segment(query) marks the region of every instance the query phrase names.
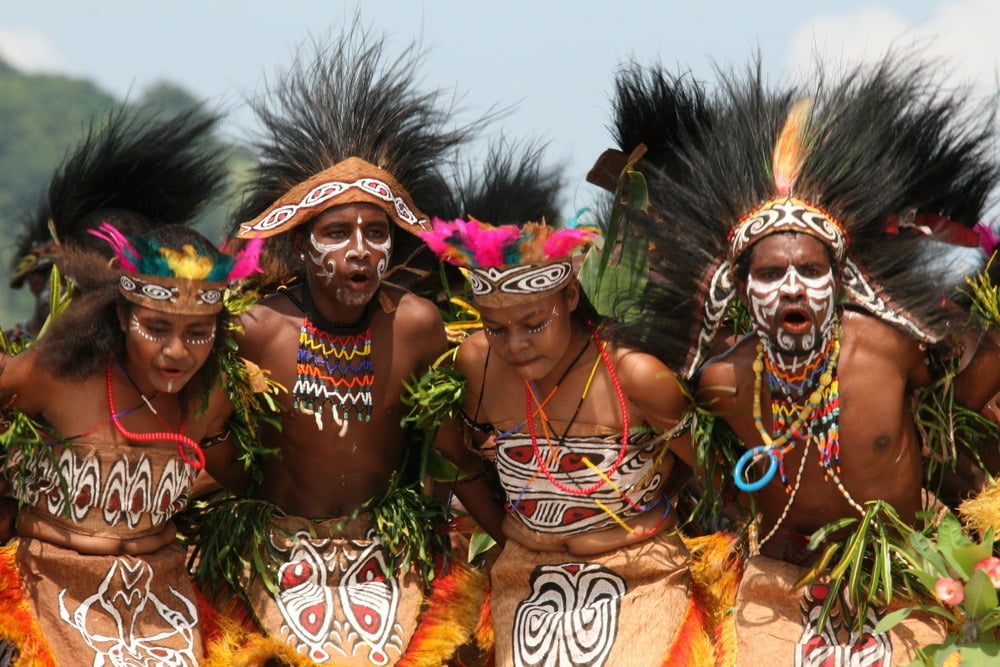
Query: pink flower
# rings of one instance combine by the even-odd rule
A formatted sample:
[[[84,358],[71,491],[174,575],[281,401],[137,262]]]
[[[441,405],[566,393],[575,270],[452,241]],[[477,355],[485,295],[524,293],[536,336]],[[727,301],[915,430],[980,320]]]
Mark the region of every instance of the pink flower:
[[[964,599],[964,587],[962,582],[951,578],[939,578],[935,585],[935,595],[942,603],[950,605],[959,605]]]
[[[979,570],[983,570],[989,578],[994,588],[1000,588],[1000,558],[993,556],[989,556],[978,563],[973,567],[974,571]]]

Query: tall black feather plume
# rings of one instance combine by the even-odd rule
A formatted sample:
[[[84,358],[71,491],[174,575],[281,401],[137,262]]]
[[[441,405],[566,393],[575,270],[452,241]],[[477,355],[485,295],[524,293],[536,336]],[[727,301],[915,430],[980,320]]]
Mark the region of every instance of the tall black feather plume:
[[[814,102],[806,133],[805,156],[793,194],[829,211],[844,225],[849,241],[849,254],[887,298],[894,311],[900,311],[936,335],[943,332],[948,317],[940,307],[951,279],[945,268],[928,264],[928,254],[940,250],[925,237],[887,232],[890,218],[911,211],[939,210],[969,220],[977,218],[986,195],[997,179],[989,160],[990,118],[969,118],[961,113],[962,97],[940,94],[929,66],[890,56],[875,66],[855,68],[836,77],[822,76],[812,89],[773,90],[764,85],[759,62],[743,73],[720,72],[718,89],[711,98],[709,120],[676,137],[677,164],[650,174],[650,193],[657,215],[635,221],[656,249],[644,314],[625,335],[659,354],[666,362],[692,373],[690,350],[704,332],[705,305],[716,305],[706,283],[712,268],[727,255],[729,230],[757,206],[776,195],[772,159],[775,142],[795,98],[810,97]]]
[[[616,80],[616,93],[613,102],[613,123],[610,130],[619,149],[628,154],[642,143],[648,148],[643,161],[662,170],[675,162],[674,147],[680,135],[694,140],[708,119],[709,109],[706,92],[690,73],[671,75],[661,67],[644,68],[637,63],[630,63],[621,69]]]
[[[561,225],[560,195],[565,182],[560,168],[543,165],[544,145],[529,142],[521,144],[501,139],[490,146],[481,169],[469,168],[459,192],[462,217],[473,218],[496,225],[519,224],[531,221],[538,222],[544,219],[550,225],[557,226]]]
[[[444,169],[451,162],[455,149],[471,137],[476,125],[450,128],[451,107],[442,105],[442,91],[421,91],[416,77],[421,55],[412,45],[400,45],[401,56],[390,59],[385,38],[372,37],[356,19],[339,34],[330,37],[328,47],[315,43],[299,54],[286,73],[264,95],[250,102],[264,129],[264,137],[254,144],[259,156],[241,206],[236,213],[231,229],[234,234],[240,222],[253,218],[293,186],[347,158],[355,155],[391,173],[409,192],[418,208],[431,216],[454,217],[458,209]],[[265,247],[270,272],[287,275],[295,272],[296,263],[290,252],[290,234],[280,234],[267,240]],[[420,240],[397,235],[393,253],[396,261],[404,259]]]
[[[206,202],[220,192],[227,174],[222,154],[212,143],[211,134],[219,118],[197,107],[168,118],[143,110],[130,109],[123,106],[91,125],[83,140],[59,167],[50,182],[48,200],[54,225],[60,241],[100,247],[85,231],[107,220],[126,232],[140,227],[190,223]]]
[[[23,285],[26,267],[22,264],[32,251],[40,248],[53,240],[48,224],[50,216],[47,199],[41,198],[39,202],[34,208],[26,210],[19,214],[16,221],[19,230],[13,258],[11,282],[11,288],[18,289]]]

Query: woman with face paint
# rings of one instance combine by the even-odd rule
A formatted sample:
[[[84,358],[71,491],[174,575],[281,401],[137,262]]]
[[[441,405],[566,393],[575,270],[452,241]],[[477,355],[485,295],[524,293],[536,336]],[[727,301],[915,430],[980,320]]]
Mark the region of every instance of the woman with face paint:
[[[463,408],[468,447],[438,445],[464,472],[455,482],[456,493],[475,518],[504,546],[491,571],[491,604],[497,665],[536,664],[547,654],[563,665],[583,654],[592,665],[703,664],[711,652],[701,608],[691,594],[687,551],[677,534],[669,483],[679,456],[689,463],[689,441],[682,418],[688,404],[672,372],[652,356],[610,343],[599,318],[576,280],[571,253],[593,240],[594,232],[572,228],[556,230],[544,224],[494,226],[474,220],[435,221],[433,231],[420,235],[442,260],[464,268],[484,327],[459,348],[455,365],[467,379]],[[495,474],[503,491],[504,505],[483,502],[491,495],[485,482]],[[656,613],[655,625],[644,620]]]
[[[223,290],[228,281],[243,278],[255,265],[253,258],[236,259],[215,250],[203,237],[186,227],[164,226],[147,237],[125,237],[107,222],[97,232],[117,249],[118,268],[109,268],[103,256],[68,249],[60,262],[69,275],[80,276],[73,304],[35,345],[18,355],[4,358],[0,389],[5,402],[25,418],[37,420],[33,438],[17,442],[7,454],[7,474],[20,507],[17,524],[18,540],[2,555],[11,586],[20,586],[24,597],[0,602],[0,619],[12,619],[7,603],[19,602],[32,611],[36,622],[26,627],[0,625],[0,642],[30,665],[46,656],[57,664],[101,663],[107,659],[134,662],[169,659],[174,665],[198,665],[203,653],[199,615],[193,588],[186,575],[186,551],[177,541],[171,516],[186,506],[190,486],[209,459],[201,444],[224,432],[232,407],[218,382]],[[224,469],[229,457],[213,452],[211,470]],[[48,641],[25,642],[37,632]]]
[[[15,540],[0,551],[0,665],[166,664],[195,667],[203,659],[202,614],[186,568],[187,550],[177,539],[173,515],[185,508],[193,481],[202,468],[217,473],[229,465],[230,450],[209,445],[226,432],[233,408],[219,377],[226,318],[221,297],[229,282],[246,277],[257,266],[252,251],[237,258],[218,250],[194,229],[166,222],[189,220],[222,185],[223,163],[205,144],[215,119],[193,111],[166,120],[118,111],[93,129],[54,175],[46,202],[61,243],[56,263],[72,287],[72,303],[46,323],[38,340],[14,356],[0,353],[0,392],[6,425],[0,452],[7,487],[18,503]]]

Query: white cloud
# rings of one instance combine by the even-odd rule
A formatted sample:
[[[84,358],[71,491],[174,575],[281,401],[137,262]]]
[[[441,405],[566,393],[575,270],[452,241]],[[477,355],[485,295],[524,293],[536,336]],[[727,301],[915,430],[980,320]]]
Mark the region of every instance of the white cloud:
[[[66,72],[70,70],[53,41],[45,35],[36,30],[28,28],[13,28],[0,26],[0,57],[9,64],[22,71],[30,73],[41,73]]]
[[[800,29],[792,36],[787,64],[790,70],[798,74],[811,69],[816,53],[824,63],[843,62],[849,64],[876,60],[890,48],[911,49],[930,59],[944,61],[948,72],[954,75],[956,82],[974,85],[979,91],[988,93],[995,90],[997,73],[1000,69],[1000,40],[996,40],[996,31],[1000,23],[1000,3],[995,0],[958,0],[939,4],[923,21],[915,22],[883,8],[870,8],[843,15],[819,17]]]

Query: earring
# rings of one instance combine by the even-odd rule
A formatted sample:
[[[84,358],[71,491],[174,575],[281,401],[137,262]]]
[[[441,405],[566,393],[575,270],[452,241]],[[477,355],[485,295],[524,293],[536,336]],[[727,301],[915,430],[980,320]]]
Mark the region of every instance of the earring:
[[[305,255],[304,253],[300,253],[299,256],[300,261],[304,261],[305,259]]]

